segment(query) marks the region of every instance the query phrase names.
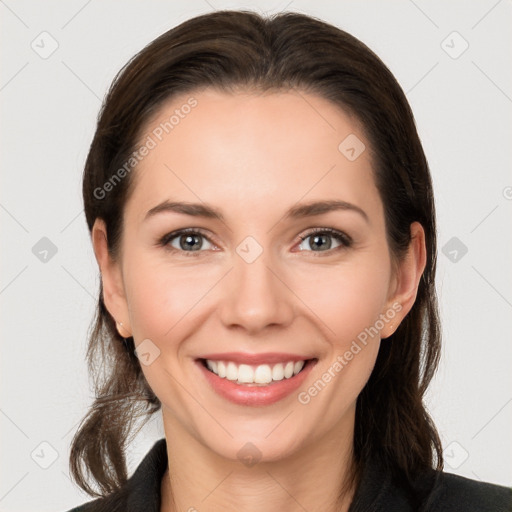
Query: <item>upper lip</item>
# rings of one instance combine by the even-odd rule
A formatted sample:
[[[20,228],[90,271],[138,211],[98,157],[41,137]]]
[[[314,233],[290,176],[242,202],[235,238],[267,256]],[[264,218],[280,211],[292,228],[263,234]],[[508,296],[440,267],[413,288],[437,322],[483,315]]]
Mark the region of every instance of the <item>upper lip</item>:
[[[294,362],[312,359],[312,357],[288,353],[277,353],[273,352],[256,354],[237,352],[227,352],[223,353],[219,353],[203,355],[197,359],[207,359],[215,361],[231,361],[238,364],[258,365],[268,363],[272,364],[281,363]]]

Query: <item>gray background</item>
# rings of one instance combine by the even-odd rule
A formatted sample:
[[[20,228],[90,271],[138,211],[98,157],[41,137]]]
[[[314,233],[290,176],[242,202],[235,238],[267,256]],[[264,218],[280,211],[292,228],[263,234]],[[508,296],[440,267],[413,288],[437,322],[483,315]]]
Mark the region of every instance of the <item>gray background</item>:
[[[412,106],[431,167],[437,196],[440,247],[438,281],[444,332],[443,360],[428,396],[428,405],[442,435],[448,472],[507,485],[512,485],[510,425],[512,417],[511,343],[512,311],[511,229],[512,187],[510,144],[512,140],[511,2],[506,0],[458,1],[288,1],[228,2],[220,0],[125,2],[83,0],[43,2],[0,0],[2,163],[0,198],[0,218],[2,238],[0,292],[2,337],[0,418],[1,440],[0,511],[63,511],[90,498],[72,485],[68,473],[69,443],[92,398],[84,358],[89,324],[94,310],[98,274],[81,205],[81,173],[103,95],[119,68],[148,42],[170,28],[195,15],[224,8],[251,8],[260,12],[297,11],[314,15],[349,31],[377,52],[399,80]],[[130,472],[163,432],[159,413],[130,446]]]

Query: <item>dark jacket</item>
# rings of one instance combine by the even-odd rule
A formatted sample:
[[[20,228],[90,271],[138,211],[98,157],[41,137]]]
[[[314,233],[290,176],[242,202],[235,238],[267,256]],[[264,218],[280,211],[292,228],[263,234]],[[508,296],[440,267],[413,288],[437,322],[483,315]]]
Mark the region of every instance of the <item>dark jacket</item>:
[[[512,512],[512,488],[481,482],[442,472],[432,472],[416,481],[413,488],[395,482],[375,464],[366,464],[360,486],[355,495],[349,512],[508,512]],[[103,498],[97,498],[67,512],[160,512],[161,491],[161,481],[167,466],[166,440],[163,438],[155,443],[121,490]]]

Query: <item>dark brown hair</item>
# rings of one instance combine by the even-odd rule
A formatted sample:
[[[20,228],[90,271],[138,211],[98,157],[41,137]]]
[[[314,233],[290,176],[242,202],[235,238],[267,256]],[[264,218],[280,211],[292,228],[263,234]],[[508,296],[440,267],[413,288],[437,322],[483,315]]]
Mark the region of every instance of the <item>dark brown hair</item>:
[[[83,197],[87,222],[90,232],[97,217],[103,219],[107,227],[109,251],[113,259],[118,259],[123,225],[123,208],[134,185],[135,172],[127,173],[121,180],[113,181],[138,145],[148,121],[166,101],[179,94],[190,93],[208,86],[231,94],[240,91],[286,91],[290,89],[320,95],[359,120],[370,143],[375,180],[384,205],[388,242],[393,255],[398,261],[410,243],[410,223],[420,221],[426,233],[427,261],[414,305],[394,334],[382,343],[373,373],[357,400],[354,444],[355,474],[359,475],[366,460],[375,458],[390,474],[410,482],[428,468],[442,469],[441,442],[423,403],[423,396],[437,366],[440,352],[440,333],[435,286],[436,248],[435,214],[431,179],[427,163],[406,97],[391,72],[371,50],[351,35],[314,17],[288,12],[266,18],[249,11],[218,11],[191,19],[161,35],[142,50],[117,75],[104,101],[86,162],[83,178]],[[137,420],[142,419],[142,425],[162,406],[144,378],[139,361],[134,352],[134,338],[123,339],[117,332],[114,321],[105,306],[100,285],[97,313],[90,337],[87,354],[89,370],[94,379],[96,398],[73,438],[70,457],[71,474],[80,487],[93,496],[103,496],[119,488],[127,479],[125,449],[131,438]],[[113,182],[105,198],[105,185]],[[99,488],[99,493],[90,484],[93,480]]]

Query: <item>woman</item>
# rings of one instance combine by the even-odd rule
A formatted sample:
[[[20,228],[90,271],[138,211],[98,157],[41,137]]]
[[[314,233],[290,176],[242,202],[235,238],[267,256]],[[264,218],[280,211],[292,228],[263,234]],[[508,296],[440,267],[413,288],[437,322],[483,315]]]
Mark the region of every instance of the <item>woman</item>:
[[[429,170],[405,95],[388,69],[363,43],[337,28],[302,14],[286,13],[267,19],[248,11],[221,11],[191,19],[154,40],[119,73],[106,99],[86,163],[83,184],[85,212],[102,279],[97,314],[87,356],[96,380],[97,397],[72,442],[70,470],[78,484],[96,499],[73,511],[117,510],[174,512],[179,510],[466,511],[510,510],[512,490],[443,473],[441,441],[422,401],[440,356],[440,332],[435,291],[436,241],[435,212]],[[156,443],[129,480],[124,452],[138,418],[145,420],[161,408],[165,437]]]

